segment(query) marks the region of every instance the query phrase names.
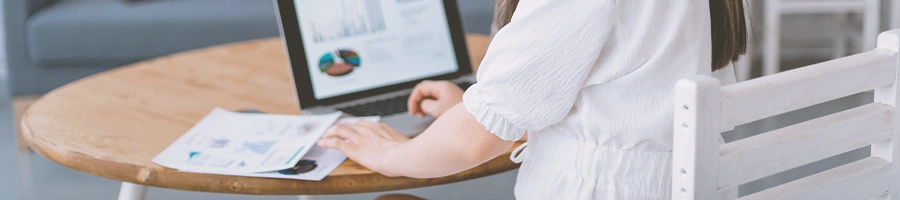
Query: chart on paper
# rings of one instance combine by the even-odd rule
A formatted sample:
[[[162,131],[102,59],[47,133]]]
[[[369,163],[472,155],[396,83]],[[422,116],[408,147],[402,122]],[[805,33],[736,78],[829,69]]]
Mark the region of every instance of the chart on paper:
[[[385,19],[380,0],[331,0],[320,2],[315,4],[317,10],[327,10],[332,12],[315,16],[312,20],[312,31],[315,42],[322,42],[367,34],[386,30],[386,26]]]
[[[309,151],[330,126],[338,120],[342,113],[334,113],[322,115],[308,115],[304,116],[290,115],[260,114],[237,113],[219,108],[215,108],[184,134],[153,159],[155,163],[174,169],[208,172],[218,171],[239,173],[276,171],[292,167]]]

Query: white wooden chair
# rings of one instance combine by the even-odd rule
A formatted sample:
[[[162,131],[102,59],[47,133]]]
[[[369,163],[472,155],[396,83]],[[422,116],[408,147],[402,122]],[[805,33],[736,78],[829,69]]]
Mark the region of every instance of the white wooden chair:
[[[674,123],[674,137],[672,191],[672,199],[738,199],[736,186],[849,151],[871,145],[871,156],[867,158],[740,198],[749,199],[900,199],[900,193],[889,195],[890,191],[900,191],[900,166],[892,163],[893,159],[900,159],[900,117],[896,117],[899,102],[898,49],[900,49],[900,28],[880,34],[877,39],[877,47],[870,51],[731,85],[721,86],[718,80],[704,75],[683,79],[676,84]],[[873,89],[875,90],[875,101],[869,104],[729,143],[721,141],[721,133],[739,125]]]

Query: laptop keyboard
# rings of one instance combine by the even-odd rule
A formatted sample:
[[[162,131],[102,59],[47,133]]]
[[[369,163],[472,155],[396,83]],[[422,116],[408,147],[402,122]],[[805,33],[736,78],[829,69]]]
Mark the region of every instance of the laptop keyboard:
[[[403,95],[399,96],[380,100],[357,105],[340,108],[337,109],[349,115],[358,116],[384,116],[391,115],[408,111],[407,107],[407,103],[410,95]],[[457,85],[464,90],[468,89],[468,87],[472,85],[471,83],[462,83]]]

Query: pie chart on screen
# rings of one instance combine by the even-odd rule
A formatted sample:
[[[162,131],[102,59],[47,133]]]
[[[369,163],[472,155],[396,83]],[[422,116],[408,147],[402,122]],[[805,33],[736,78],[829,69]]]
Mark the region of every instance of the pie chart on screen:
[[[337,77],[346,75],[352,72],[354,69],[359,67],[361,63],[360,57],[358,53],[352,50],[344,49],[341,49],[326,53],[320,58],[319,62],[319,66],[320,72],[324,73],[328,75]]]

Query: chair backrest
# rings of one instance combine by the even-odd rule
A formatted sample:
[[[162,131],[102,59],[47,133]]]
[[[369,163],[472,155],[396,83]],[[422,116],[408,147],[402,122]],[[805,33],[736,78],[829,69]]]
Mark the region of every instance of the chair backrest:
[[[739,185],[846,152],[871,145],[871,157],[867,158],[740,198],[747,199],[859,199],[881,198],[900,199],[900,193],[890,196],[888,191],[900,191],[900,183],[891,181],[900,178],[900,165],[892,165],[892,160],[900,158],[900,142],[897,116],[898,95],[898,49],[900,45],[900,29],[880,33],[874,50],[722,87],[717,79],[701,75],[680,80],[676,85],[674,123],[674,136],[672,190],[672,199],[736,199]],[[872,103],[729,143],[720,142],[722,132],[732,130],[735,126],[870,90],[875,90],[875,99]]]

